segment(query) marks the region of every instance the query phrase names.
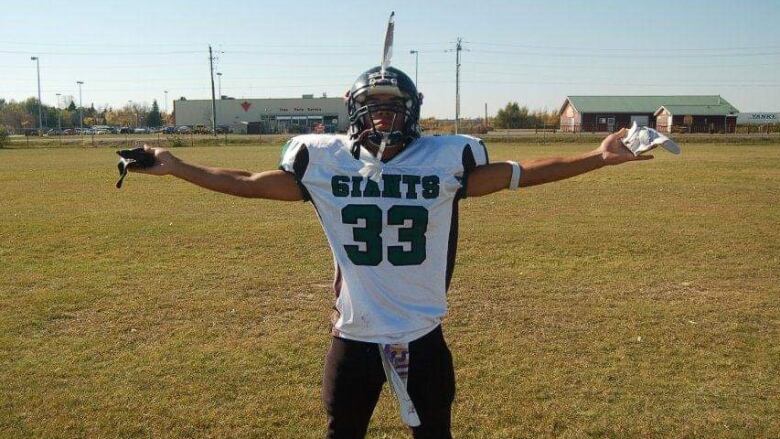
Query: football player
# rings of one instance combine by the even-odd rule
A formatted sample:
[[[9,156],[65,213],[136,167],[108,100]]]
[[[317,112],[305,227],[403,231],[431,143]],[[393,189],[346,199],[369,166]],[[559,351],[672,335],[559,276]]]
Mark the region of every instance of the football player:
[[[412,80],[399,69],[376,67],[361,74],[345,97],[351,127],[346,135],[306,134],[288,140],[278,170],[254,172],[204,166],[182,161],[165,149],[145,147],[157,164],[140,172],[178,177],[202,187],[232,195],[284,201],[312,201],[333,253],[335,306],[331,346],[326,357],[322,396],[328,416],[328,438],[363,438],[384,382],[388,380],[400,403],[402,416],[416,438],[450,438],[451,407],[455,392],[453,363],[440,326],[447,309],[446,294],[453,271],[458,237],[458,204],[461,199],[561,180],[601,168],[653,156],[635,156],[620,142],[625,130],[607,136],[595,150],[576,156],[517,162],[490,163],[486,147],[480,139],[464,135],[420,136],[419,120],[422,97]]]

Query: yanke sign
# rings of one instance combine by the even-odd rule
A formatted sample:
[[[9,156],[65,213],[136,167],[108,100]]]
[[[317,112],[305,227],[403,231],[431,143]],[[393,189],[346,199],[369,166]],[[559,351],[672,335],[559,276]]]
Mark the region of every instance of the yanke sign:
[[[756,113],[739,113],[737,119],[737,124],[750,124],[759,125],[776,124],[780,124],[780,113],[771,113],[760,112]]]

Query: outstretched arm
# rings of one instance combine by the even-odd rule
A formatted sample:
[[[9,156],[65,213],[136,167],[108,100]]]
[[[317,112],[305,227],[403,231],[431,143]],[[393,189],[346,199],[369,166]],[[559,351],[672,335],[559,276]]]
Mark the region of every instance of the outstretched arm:
[[[239,170],[209,167],[184,162],[163,148],[154,148],[144,145],[144,149],[154,154],[156,163],[153,167],[142,169],[131,169],[132,171],[154,175],[171,175],[207,189],[232,195],[250,198],[260,198],[285,201],[298,201],[303,200],[303,195],[293,175],[287,172],[278,170],[256,173]]]
[[[537,185],[561,180],[589,172],[607,165],[614,165],[630,161],[653,159],[651,155],[634,156],[623,144],[620,139],[625,136],[627,130],[623,129],[606,137],[597,149],[577,156],[558,158],[550,158],[526,161],[520,163],[522,170],[519,183],[522,187]],[[477,167],[469,176],[467,191],[467,196],[484,196],[508,188],[510,183],[512,172],[512,167],[509,163],[503,162]]]

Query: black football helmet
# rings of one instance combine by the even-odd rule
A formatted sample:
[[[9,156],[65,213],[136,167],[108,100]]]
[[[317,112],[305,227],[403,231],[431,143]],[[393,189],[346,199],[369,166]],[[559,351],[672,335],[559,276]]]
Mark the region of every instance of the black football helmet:
[[[358,143],[366,138],[378,146],[385,136],[387,145],[406,145],[420,136],[419,118],[423,95],[418,92],[414,83],[404,72],[393,67],[387,67],[383,73],[381,67],[377,66],[366,71],[359,76],[345,96],[350,125],[349,134],[350,138]],[[385,132],[378,131],[373,122],[372,113],[378,111],[389,111],[395,113],[395,118],[404,117],[404,123],[401,131]],[[394,95],[400,99],[379,103],[367,103],[367,97],[376,94]],[[391,126],[395,128],[395,119]]]

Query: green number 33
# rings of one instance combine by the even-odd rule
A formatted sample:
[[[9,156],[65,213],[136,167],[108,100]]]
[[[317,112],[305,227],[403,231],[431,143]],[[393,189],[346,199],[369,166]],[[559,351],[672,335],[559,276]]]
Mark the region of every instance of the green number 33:
[[[420,206],[409,206],[397,205],[391,207],[387,213],[387,224],[393,226],[404,226],[407,220],[411,220],[411,226],[399,228],[398,233],[398,241],[410,243],[410,250],[406,251],[401,245],[395,246],[388,246],[387,253],[388,261],[394,266],[419,265],[426,259],[426,234],[428,222],[428,210]],[[378,266],[383,260],[382,225],[383,211],[376,205],[366,205],[350,204],[341,209],[343,224],[357,225],[359,219],[363,219],[365,223],[364,227],[353,227],[353,239],[357,242],[365,243],[365,250],[360,250],[359,245],[345,245],[344,247],[350,260],[357,265]]]

